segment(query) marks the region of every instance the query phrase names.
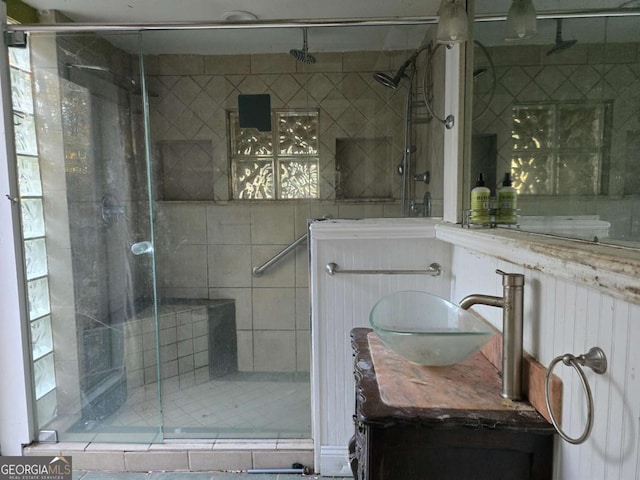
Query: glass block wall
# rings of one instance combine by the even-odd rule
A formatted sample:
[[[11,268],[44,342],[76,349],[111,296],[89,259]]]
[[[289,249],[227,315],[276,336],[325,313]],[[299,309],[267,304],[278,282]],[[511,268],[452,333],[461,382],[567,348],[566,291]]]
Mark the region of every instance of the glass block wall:
[[[606,102],[561,102],[548,104],[520,104],[513,107],[513,127],[512,131],[513,149],[511,168],[513,183],[519,194],[548,195],[596,195],[603,192],[602,177],[603,168],[608,167],[608,143],[606,112],[611,108]]]
[[[47,259],[47,250],[43,198],[43,192],[38,154],[32,92],[30,53],[29,48],[10,48],[9,52],[14,118],[14,125],[18,172],[27,283],[28,307],[36,405],[39,425],[44,425],[56,415],[56,380],[51,322],[51,308]]]
[[[306,111],[282,111],[276,112],[271,132],[262,132],[254,128],[241,128],[238,113],[232,110],[229,115],[229,124],[231,132],[231,166],[233,190],[232,198],[244,200],[293,199],[318,198],[319,191],[318,178],[318,110]]]

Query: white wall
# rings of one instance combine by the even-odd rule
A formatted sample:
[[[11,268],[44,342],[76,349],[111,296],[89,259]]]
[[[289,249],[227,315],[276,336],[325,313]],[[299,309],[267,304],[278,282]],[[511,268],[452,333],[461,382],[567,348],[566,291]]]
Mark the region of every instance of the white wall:
[[[554,478],[558,480],[632,480],[640,478],[640,383],[637,370],[640,366],[640,306],[614,297],[599,290],[529,268],[521,267],[508,262],[461,247],[453,248],[451,299],[457,301],[471,293],[500,295],[502,290],[500,277],[494,273],[496,269],[525,274],[525,305],[524,348],[544,365],[548,365],[556,356],[566,353],[581,354],[596,346],[602,347],[608,358],[609,364],[606,374],[598,375],[587,368],[586,374],[592,389],[595,406],[595,420],[591,436],[584,444],[576,446],[558,439],[556,445]],[[573,370],[560,363],[554,371],[563,379],[564,387],[563,426],[571,436],[576,437],[582,433],[586,424],[585,399],[579,379]],[[499,309],[478,306],[473,308],[501,329],[501,315]]]
[[[369,313],[376,301],[386,294],[402,290],[423,290],[444,297],[448,296],[451,275],[450,264],[450,245],[435,239],[435,221],[426,219],[379,219],[348,221],[318,222],[311,224],[311,298],[313,349],[312,372],[314,412],[313,429],[316,468],[323,475],[349,475],[347,452],[348,441],[353,434],[353,421],[355,394],[351,343],[349,334],[353,327],[369,327]],[[417,270],[425,269],[434,261],[443,267],[443,275],[436,277],[425,275],[388,275],[338,274],[332,277],[325,272],[325,265],[333,261],[343,269],[365,269]]]

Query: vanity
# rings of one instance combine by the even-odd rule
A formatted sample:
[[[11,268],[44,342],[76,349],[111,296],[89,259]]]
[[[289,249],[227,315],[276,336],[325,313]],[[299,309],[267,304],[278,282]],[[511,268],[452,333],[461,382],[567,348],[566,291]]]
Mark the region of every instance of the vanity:
[[[480,351],[458,364],[445,367],[426,367],[410,362],[386,347],[374,332],[367,328],[353,328],[351,335],[356,385],[354,425],[356,429],[349,446],[349,456],[354,478],[358,480],[381,480],[385,479],[420,480],[486,479],[495,480],[551,480],[555,429],[527,402],[516,402],[500,397],[501,383],[499,372]]]

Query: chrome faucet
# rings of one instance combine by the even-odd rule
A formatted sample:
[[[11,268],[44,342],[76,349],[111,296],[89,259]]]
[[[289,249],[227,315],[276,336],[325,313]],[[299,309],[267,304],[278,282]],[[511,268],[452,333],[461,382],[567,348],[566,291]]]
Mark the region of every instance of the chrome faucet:
[[[503,297],[476,294],[467,296],[461,300],[460,307],[466,310],[477,304],[499,307],[503,309],[503,335],[502,370],[502,389],[501,396],[506,399],[517,400],[522,399],[522,375],[523,353],[523,300],[524,274],[506,273],[498,269],[496,273],[502,275]]]

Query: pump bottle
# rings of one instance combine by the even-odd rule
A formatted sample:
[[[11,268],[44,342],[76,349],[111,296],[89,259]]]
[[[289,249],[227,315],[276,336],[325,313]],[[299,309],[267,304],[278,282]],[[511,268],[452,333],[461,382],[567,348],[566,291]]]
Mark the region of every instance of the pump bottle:
[[[516,210],[517,206],[517,191],[512,186],[511,174],[507,171],[502,182],[502,187],[498,189],[497,194],[498,211],[496,219],[497,223],[508,224],[516,224],[517,222]]]
[[[475,186],[471,191],[471,206],[470,219],[472,224],[484,224],[490,222],[490,190],[487,186],[486,188],[482,172],[480,173]]]

